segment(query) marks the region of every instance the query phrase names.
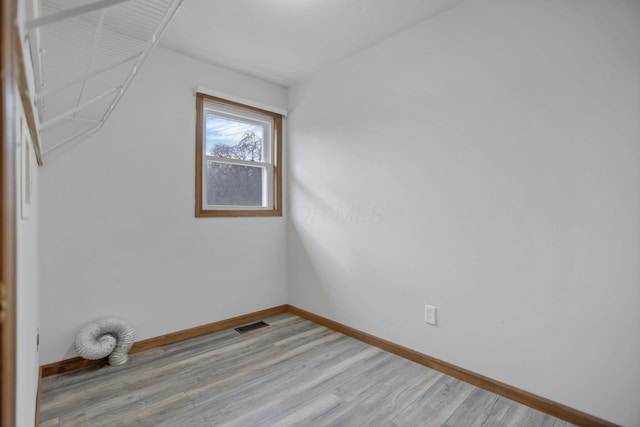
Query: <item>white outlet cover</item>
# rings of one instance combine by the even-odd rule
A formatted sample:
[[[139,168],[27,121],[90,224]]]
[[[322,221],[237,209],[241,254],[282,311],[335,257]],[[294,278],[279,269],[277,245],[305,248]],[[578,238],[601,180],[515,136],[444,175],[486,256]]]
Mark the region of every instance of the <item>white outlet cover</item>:
[[[433,325],[437,325],[437,308],[434,306],[425,305],[425,322],[428,324]]]

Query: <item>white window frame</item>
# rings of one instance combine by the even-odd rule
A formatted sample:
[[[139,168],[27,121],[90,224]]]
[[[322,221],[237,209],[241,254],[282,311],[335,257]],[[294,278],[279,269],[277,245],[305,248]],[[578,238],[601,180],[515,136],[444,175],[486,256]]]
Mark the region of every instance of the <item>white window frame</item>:
[[[197,122],[197,151],[197,155],[199,172],[196,179],[200,181],[196,183],[196,216],[281,216],[281,180],[282,175],[280,171],[282,135],[282,115],[254,107],[196,92],[198,117]],[[207,166],[209,162],[262,168],[263,173],[262,206],[209,205],[207,198]],[[250,161],[213,156],[206,152],[206,117],[209,113],[221,118],[260,126],[263,130],[262,141],[263,148],[262,161]]]

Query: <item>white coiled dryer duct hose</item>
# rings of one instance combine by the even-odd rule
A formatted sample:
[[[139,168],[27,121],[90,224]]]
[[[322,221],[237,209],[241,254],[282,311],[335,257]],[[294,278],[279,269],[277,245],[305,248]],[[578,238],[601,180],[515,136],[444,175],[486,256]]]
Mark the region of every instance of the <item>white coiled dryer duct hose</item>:
[[[109,365],[114,366],[122,365],[126,363],[128,359],[128,353],[134,342],[135,329],[130,322],[123,318],[118,316],[106,316],[88,324],[80,330],[75,339],[74,347],[76,351],[81,357],[91,360],[96,360],[108,356],[108,361]]]

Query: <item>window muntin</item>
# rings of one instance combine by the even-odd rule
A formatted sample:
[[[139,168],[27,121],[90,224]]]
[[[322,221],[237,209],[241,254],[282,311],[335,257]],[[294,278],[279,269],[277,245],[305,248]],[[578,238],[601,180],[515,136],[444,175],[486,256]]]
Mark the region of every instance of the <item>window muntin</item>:
[[[198,169],[196,186],[197,196],[196,216],[281,216],[280,198],[281,180],[280,164],[282,115],[198,93],[197,156]]]

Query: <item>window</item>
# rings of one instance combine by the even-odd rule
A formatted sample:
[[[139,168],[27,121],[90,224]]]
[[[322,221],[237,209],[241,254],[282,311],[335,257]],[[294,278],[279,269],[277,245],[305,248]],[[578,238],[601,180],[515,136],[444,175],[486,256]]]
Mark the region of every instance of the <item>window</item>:
[[[196,155],[196,217],[244,216],[282,216],[281,187],[282,115],[268,111],[200,93],[197,94]]]

